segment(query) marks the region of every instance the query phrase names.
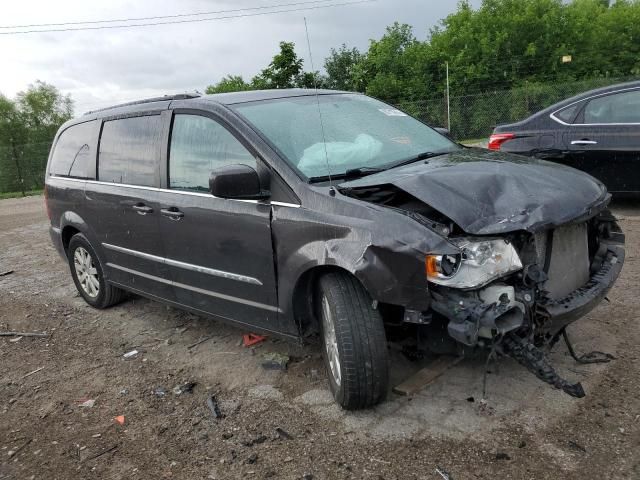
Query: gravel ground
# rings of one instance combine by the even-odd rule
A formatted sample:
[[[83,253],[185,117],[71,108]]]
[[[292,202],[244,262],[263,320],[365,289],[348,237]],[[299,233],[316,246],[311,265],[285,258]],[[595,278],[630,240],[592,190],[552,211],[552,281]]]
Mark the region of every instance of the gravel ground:
[[[487,398],[482,402],[482,360],[465,360],[420,393],[409,398],[390,395],[385,403],[367,412],[344,412],[332,402],[317,346],[302,346],[270,339],[249,350],[238,344],[243,331],[136,297],[103,312],[88,307],[76,293],[66,265],[50,245],[42,197],[0,200],[0,271],[15,270],[0,279],[0,330],[47,331],[48,338],[0,338],[0,479],[157,479],[167,478],[204,479],[265,478],[298,479],[444,479],[435,469],[448,473],[450,479],[497,478],[535,479],[640,478],[640,314],[640,200],[613,205],[627,236],[627,261],[620,280],[605,302],[569,330],[579,351],[603,350],[617,356],[610,364],[582,366],[572,361],[561,343],[550,358],[564,376],[583,383],[588,396],[578,401],[543,384],[507,358],[489,375]],[[287,372],[262,369],[262,356],[269,352],[287,353],[292,359]],[[422,366],[392,353],[392,380],[399,382]],[[205,402],[214,394],[224,418],[214,419]],[[196,383],[191,392],[176,394],[174,388],[188,382]],[[126,360],[122,354],[135,349],[140,353]],[[124,415],[123,425],[113,419]]]

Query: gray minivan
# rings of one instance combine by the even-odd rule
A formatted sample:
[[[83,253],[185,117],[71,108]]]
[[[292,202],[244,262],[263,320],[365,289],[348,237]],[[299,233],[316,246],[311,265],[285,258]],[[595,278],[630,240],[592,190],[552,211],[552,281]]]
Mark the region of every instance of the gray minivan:
[[[55,139],[47,167],[45,192],[53,242],[69,265],[76,287],[88,304],[103,309],[123,300],[128,291],[197,313],[237,324],[241,329],[304,339],[320,334],[331,389],[338,403],[347,409],[364,408],[380,402],[388,391],[388,333],[413,341],[420,351],[465,354],[490,350],[514,357],[547,382],[575,396],[583,396],[580,385],[563,381],[547,363],[544,353],[565,331],[566,326],[595,307],[615,282],[624,262],[624,236],[607,207],[610,197],[602,183],[582,172],[560,165],[461,146],[408,114],[363,94],[295,89],[243,92],[207,96],[181,95],[144,100],[89,113],[62,126]]]

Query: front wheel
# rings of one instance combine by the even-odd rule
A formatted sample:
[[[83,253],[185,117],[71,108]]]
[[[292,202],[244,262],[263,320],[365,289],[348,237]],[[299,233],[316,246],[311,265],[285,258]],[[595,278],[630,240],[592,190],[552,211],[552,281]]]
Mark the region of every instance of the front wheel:
[[[343,408],[351,410],[367,408],[377,404],[385,398],[388,388],[388,361],[386,337],[382,318],[378,310],[374,309],[372,299],[357,279],[345,273],[329,273],[319,279],[315,302],[324,344],[323,356],[329,379],[330,387],[335,399]]]
[[[125,295],[124,291],[107,283],[104,278],[103,269],[95,252],[91,245],[85,236],[79,233],[73,236],[70,241],[67,253],[68,260],[72,276],[77,289],[86,302],[90,305],[96,308],[103,309],[120,302],[124,299]]]

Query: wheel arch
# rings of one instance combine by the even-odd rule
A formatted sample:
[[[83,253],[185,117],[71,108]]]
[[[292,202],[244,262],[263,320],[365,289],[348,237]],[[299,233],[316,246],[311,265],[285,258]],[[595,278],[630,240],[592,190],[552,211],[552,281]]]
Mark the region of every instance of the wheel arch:
[[[315,290],[320,277],[329,273],[337,272],[349,275],[354,278],[360,283],[363,284],[352,272],[340,266],[333,264],[324,264],[311,266],[300,274],[293,289],[292,302],[293,315],[299,331],[300,336],[304,338],[319,332],[319,321],[316,317],[314,304]],[[366,290],[364,283],[363,286]]]

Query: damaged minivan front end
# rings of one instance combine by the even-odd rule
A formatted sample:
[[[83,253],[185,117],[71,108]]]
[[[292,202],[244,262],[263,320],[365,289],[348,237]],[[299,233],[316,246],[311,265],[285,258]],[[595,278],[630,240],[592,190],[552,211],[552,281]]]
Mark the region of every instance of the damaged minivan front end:
[[[424,260],[430,308],[424,312],[405,308],[405,320],[428,327],[435,316],[445,320],[447,335],[456,342],[458,350],[489,349],[511,356],[546,381],[574,396],[585,395],[580,385],[573,385],[558,377],[546,360],[543,350],[554,344],[567,326],[596,307],[615,283],[624,262],[624,236],[614,217],[607,208],[610,198],[603,186],[594,179],[570,169],[545,162],[522,164],[507,157],[497,158],[479,150],[469,149],[395,172],[387,172],[342,185],[342,194],[390,208],[417,221],[446,240],[446,249],[427,251]]]

